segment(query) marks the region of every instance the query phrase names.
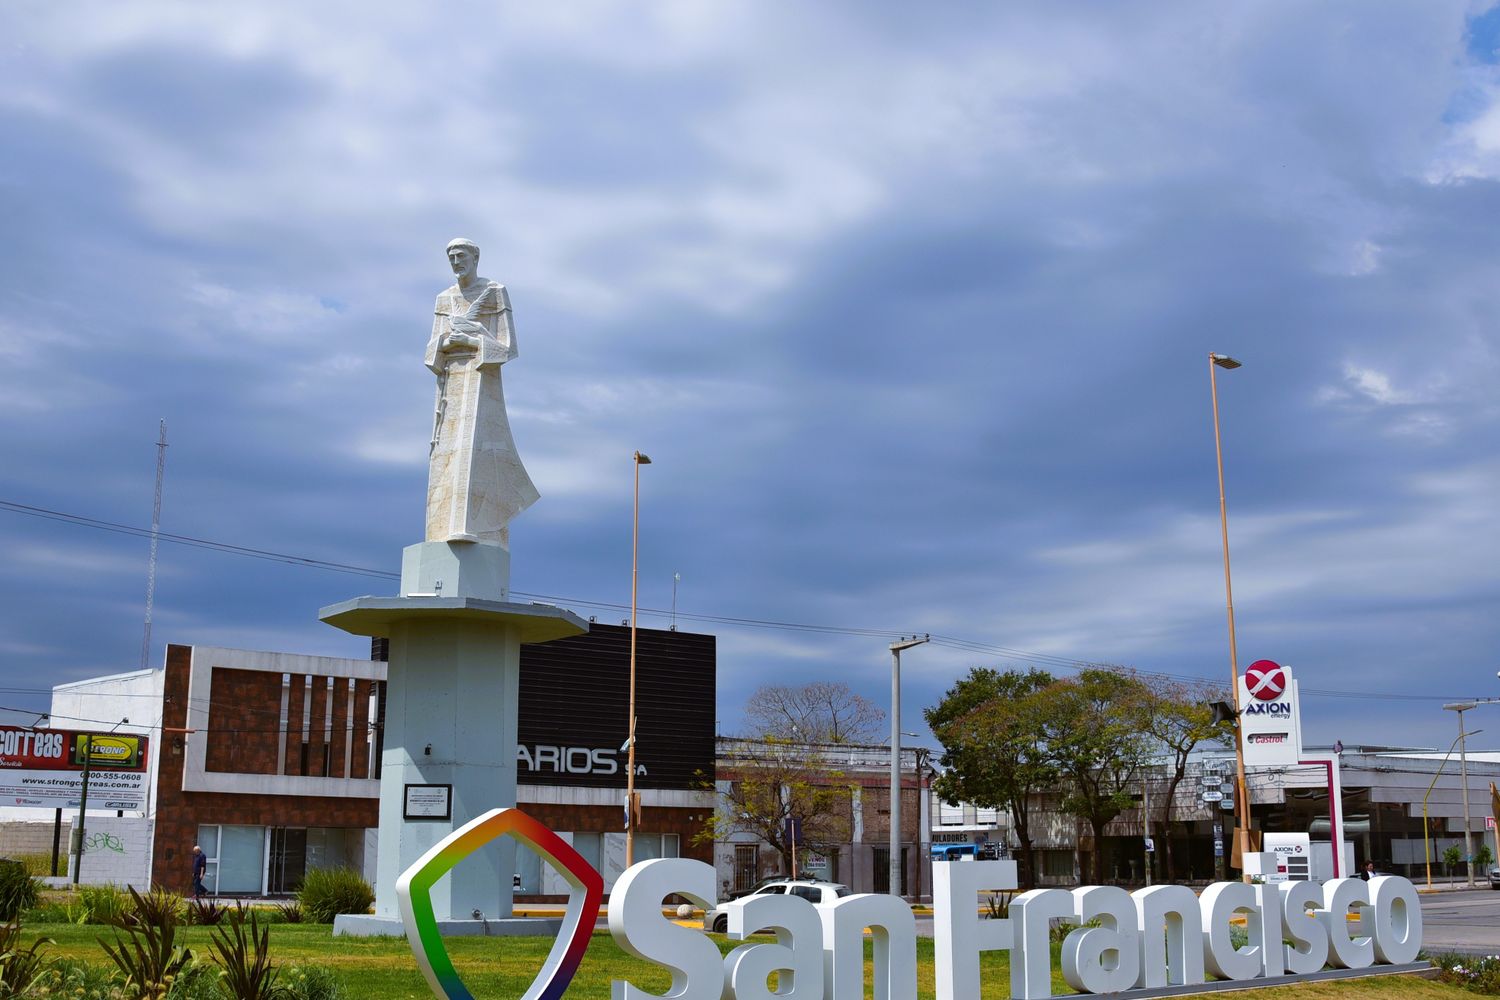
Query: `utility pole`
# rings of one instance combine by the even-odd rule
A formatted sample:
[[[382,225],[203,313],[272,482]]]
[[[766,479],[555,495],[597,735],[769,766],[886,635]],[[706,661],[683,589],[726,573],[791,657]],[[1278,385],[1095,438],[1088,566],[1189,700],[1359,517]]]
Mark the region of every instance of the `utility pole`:
[[[92,751],[92,734],[82,734],[79,741],[84,741],[84,765],[82,775],[82,784],[80,801],[78,827],[74,833],[71,846],[74,857],[72,881],[75,888],[79,885],[82,858],[84,853],[84,841],[86,834],[86,813]]]
[[[903,650],[928,642],[931,636],[924,635],[920,637],[904,638],[889,645],[893,656],[891,712],[890,809],[889,864],[889,894],[903,895],[902,874],[900,782],[900,754],[901,740],[900,717],[900,655]]]
[[[157,457],[148,574],[144,622],[144,632],[140,658],[140,670],[148,669],[151,643],[152,619],[158,555],[160,520],[163,487],[165,451],[167,447],[164,417],[159,423],[159,437],[157,445]]]

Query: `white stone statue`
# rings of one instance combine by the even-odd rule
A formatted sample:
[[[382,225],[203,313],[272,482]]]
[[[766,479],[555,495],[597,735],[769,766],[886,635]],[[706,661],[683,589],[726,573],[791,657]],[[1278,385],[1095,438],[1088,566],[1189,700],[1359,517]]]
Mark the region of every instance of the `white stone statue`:
[[[425,363],[437,376],[437,398],[430,454],[425,540],[429,542],[486,542],[508,547],[508,522],[540,497],[519,458],[510,432],[501,382],[501,366],[518,355],[509,300],[505,286],[475,274],[481,251],[473,241],[460,238],[448,244],[447,255],[458,282],[437,295],[431,336],[426,348]]]

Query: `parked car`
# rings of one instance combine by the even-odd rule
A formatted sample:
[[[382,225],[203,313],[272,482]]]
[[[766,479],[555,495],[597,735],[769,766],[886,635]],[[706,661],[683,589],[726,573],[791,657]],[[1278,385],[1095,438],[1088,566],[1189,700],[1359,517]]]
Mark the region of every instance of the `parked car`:
[[[762,879],[747,889],[737,891],[730,894],[730,899],[736,899],[763,892],[771,885],[785,884],[794,880],[790,875],[774,875]]]
[[[1491,869],[1489,873],[1490,886],[1492,890],[1500,890],[1500,867]]]
[[[767,880],[765,886],[737,898],[745,900],[754,896],[789,894],[805,898],[816,905],[827,904],[852,893],[846,885],[819,880],[803,879],[792,879],[783,876],[777,879]],[[727,912],[722,905],[706,912],[703,919],[703,929],[721,933],[727,932]]]

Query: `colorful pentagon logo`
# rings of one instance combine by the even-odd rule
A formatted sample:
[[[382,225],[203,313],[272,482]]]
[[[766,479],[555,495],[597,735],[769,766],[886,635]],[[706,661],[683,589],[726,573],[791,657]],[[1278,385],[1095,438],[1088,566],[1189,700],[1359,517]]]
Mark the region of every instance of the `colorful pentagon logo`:
[[[432,906],[431,891],[436,882],[470,854],[501,836],[511,835],[547,861],[571,887],[562,928],[536,979],[519,1000],[559,1000],[578,969],[601,908],[603,881],[598,872],[562,838],[533,818],[513,807],[492,810],[458,829],[435,845],[397,879],[396,890],[401,917],[417,962],[435,995],[443,1000],[475,1000],[458,975],[446,950]]]

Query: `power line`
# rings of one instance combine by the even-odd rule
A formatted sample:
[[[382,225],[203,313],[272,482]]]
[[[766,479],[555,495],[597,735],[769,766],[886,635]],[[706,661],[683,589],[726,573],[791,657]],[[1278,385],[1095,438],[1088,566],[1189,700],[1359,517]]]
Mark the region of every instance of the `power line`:
[[[126,535],[151,538],[182,545],[304,567],[380,579],[400,580],[400,573],[195,537],[161,532],[7,500],[0,500],[0,510]],[[887,639],[903,637],[915,631],[828,625],[649,608],[638,608],[639,613],[663,619],[672,615],[695,622],[736,627]],[[1115,667],[1119,664],[1078,659],[951,636],[931,634],[932,645],[1023,663],[1072,670]],[[1456,701],[1468,696],[1401,694],[1316,688],[1301,688],[1303,695],[1344,699],[1425,702]],[[631,609],[628,604],[512,590],[514,596],[562,605],[625,613]],[[1130,668],[1138,675],[1176,681],[1205,682],[1202,676]],[[0,688],[3,693],[49,693],[50,689]]]

